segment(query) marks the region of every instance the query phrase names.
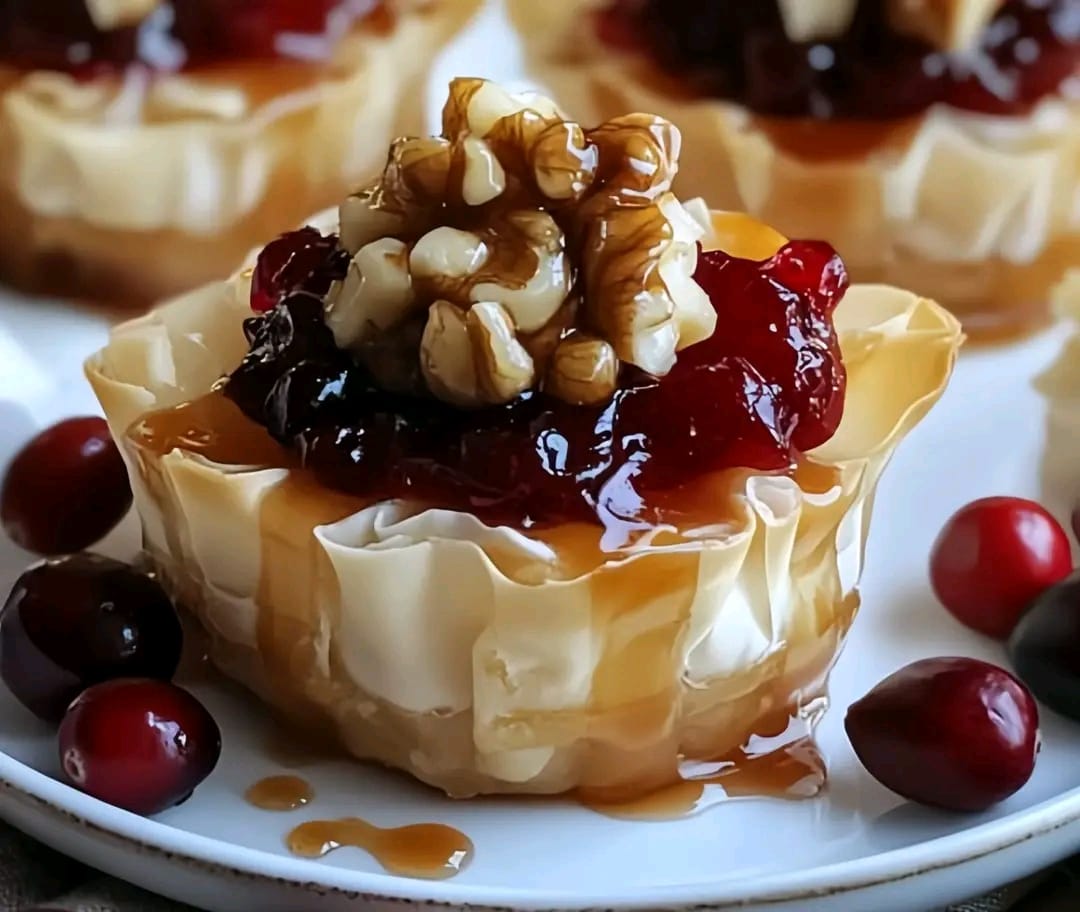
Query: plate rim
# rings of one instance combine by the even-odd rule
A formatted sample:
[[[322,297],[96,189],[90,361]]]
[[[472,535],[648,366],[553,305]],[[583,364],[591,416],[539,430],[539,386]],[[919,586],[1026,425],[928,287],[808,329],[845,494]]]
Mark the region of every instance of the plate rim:
[[[318,861],[289,858],[206,836],[110,806],[0,751],[0,799],[13,799],[56,823],[73,826],[94,838],[108,840],[138,854],[153,856],[200,871],[323,895],[335,895],[366,902],[419,903],[432,907],[467,908],[492,912],[529,909],[568,912],[657,909],[679,910],[728,909],[793,902],[851,893],[967,864],[1080,821],[1080,786],[1000,819],[987,821],[963,831],[851,861],[833,863],[790,873],[758,875],[739,880],[634,888],[633,894],[527,889],[473,885],[453,881],[415,880],[385,873],[321,865]]]

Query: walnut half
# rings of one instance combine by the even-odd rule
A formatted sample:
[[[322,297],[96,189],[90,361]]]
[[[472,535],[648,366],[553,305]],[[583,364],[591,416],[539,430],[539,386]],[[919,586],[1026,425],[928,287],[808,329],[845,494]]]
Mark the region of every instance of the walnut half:
[[[777,0],[786,34],[792,42],[806,42],[832,39],[844,35],[851,26],[860,0]]]
[[[149,16],[161,4],[161,0],[86,0],[86,6],[95,27],[103,32],[137,25]]]
[[[680,349],[707,338],[715,329],[715,311],[693,277],[702,227],[671,192],[681,141],[679,131],[667,121],[647,115],[629,115],[588,130],[562,116],[553,102],[538,96],[513,96],[490,82],[462,78],[451,84],[441,137],[395,141],[382,177],[345,200],[340,210],[342,244],[353,257],[346,279],[330,290],[327,319],[338,343],[363,360],[373,338],[419,318],[426,321],[417,356],[429,392],[459,408],[506,403],[530,388],[539,388],[574,404],[597,404],[614,394],[622,362],[660,376],[671,370]]]

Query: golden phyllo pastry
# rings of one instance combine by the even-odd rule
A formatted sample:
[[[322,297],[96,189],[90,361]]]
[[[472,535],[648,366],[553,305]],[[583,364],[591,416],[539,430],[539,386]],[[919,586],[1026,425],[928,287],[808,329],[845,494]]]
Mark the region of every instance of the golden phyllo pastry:
[[[516,97],[477,79],[452,84],[440,137],[396,141],[382,177],[345,198],[338,211],[270,244],[245,271],[117,328],[87,370],[130,468],[149,558],[209,631],[214,662],[288,715],[325,729],[356,755],[398,767],[452,795],[585,791],[611,798],[677,781],[683,762],[729,759],[753,737],[816,720],[825,704],[824,682],[854,615],[873,491],[891,453],[943,392],[962,336],[956,321],[929,300],[885,286],[848,286],[843,264],[825,243],[791,242],[753,219],[682,203],[671,190],[683,140],[664,119],[635,113],[586,129],[541,97]]]

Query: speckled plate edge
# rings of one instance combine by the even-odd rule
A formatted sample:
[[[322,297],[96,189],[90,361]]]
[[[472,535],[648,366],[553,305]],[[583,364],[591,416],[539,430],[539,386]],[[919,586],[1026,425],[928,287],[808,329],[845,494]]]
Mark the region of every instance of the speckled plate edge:
[[[47,818],[135,854],[154,857],[179,867],[286,888],[318,896],[339,896],[350,901],[413,904],[484,910],[596,910],[619,909],[717,910],[777,905],[850,893],[964,865],[1080,822],[1080,788],[1003,818],[955,834],[860,859],[795,872],[716,884],[703,883],[635,890],[634,895],[614,896],[607,894],[491,888],[451,882],[416,881],[387,875],[327,866],[250,849],[195,834],[105,805],[0,752],[0,816],[7,817],[12,802],[36,817]]]

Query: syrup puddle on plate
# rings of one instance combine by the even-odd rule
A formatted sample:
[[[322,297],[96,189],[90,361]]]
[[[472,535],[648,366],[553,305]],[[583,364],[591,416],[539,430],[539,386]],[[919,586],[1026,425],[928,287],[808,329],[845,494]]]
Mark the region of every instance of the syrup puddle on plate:
[[[306,858],[320,858],[340,848],[353,847],[366,851],[390,873],[414,878],[445,879],[460,873],[472,859],[475,850],[471,840],[457,829],[441,824],[427,823],[391,828],[381,828],[359,818],[344,818],[335,820],[313,820],[297,826],[286,836],[286,844],[293,854]]]
[[[292,811],[308,804],[314,799],[314,790],[308,782],[300,777],[289,775],[279,775],[261,779],[245,791],[245,800],[250,804],[260,809],[274,811]]]
[[[825,762],[810,734],[806,721],[793,719],[787,731],[776,737],[753,736],[744,749],[722,761],[686,763],[681,770],[683,780],[644,795],[636,795],[625,800],[605,796],[577,795],[580,803],[594,812],[618,819],[664,821],[676,820],[695,815],[735,799],[764,798],[787,800],[802,800],[815,797],[823,791],[827,779]]]

